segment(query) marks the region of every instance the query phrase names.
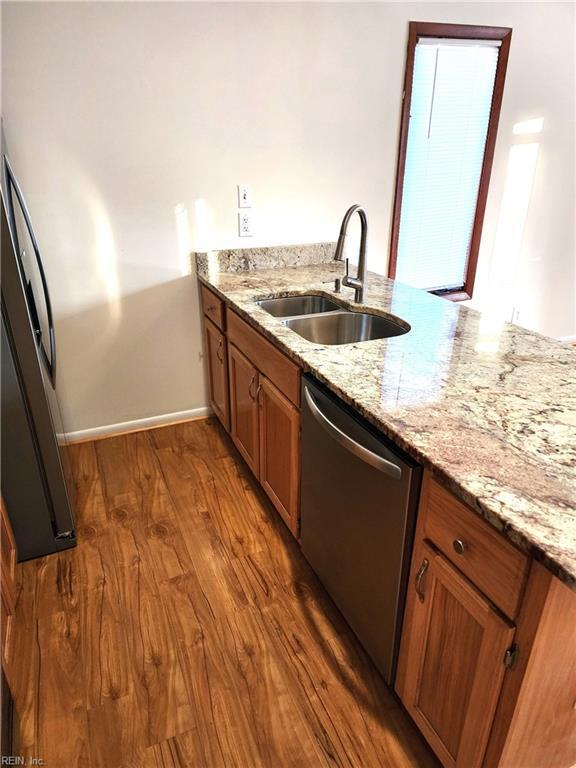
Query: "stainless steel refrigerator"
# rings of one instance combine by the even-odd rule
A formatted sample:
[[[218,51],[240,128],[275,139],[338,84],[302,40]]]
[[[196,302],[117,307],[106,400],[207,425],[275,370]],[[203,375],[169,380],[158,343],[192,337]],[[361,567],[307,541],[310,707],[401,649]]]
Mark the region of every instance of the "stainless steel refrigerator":
[[[2,151],[1,292],[1,480],[2,494],[12,526],[20,560],[25,560],[75,546],[76,538],[71,500],[73,490],[61,413],[56,393],[57,371],[56,341],[49,290],[38,244],[22,192],[6,154]]]

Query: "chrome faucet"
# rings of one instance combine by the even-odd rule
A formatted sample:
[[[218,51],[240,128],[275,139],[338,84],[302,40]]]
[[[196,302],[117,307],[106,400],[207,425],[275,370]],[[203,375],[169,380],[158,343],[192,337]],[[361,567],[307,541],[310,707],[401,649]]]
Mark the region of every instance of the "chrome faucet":
[[[355,289],[355,301],[363,304],[366,285],[366,251],[367,233],[368,227],[366,213],[362,205],[354,204],[346,212],[343,219],[339,236],[334,257],[335,260],[341,261],[343,257],[344,242],[346,237],[348,224],[353,214],[357,212],[360,218],[361,224],[361,235],[359,251],[359,257],[356,277],[349,276],[349,258],[345,259],[346,271],[342,281],[343,286],[352,287]]]

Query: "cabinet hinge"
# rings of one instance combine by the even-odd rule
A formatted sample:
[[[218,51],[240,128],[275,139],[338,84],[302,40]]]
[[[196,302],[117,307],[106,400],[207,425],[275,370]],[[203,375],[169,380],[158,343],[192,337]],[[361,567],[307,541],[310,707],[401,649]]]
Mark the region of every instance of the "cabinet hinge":
[[[514,643],[511,647],[506,650],[504,655],[503,662],[507,669],[512,669],[516,664],[519,652],[518,646]]]

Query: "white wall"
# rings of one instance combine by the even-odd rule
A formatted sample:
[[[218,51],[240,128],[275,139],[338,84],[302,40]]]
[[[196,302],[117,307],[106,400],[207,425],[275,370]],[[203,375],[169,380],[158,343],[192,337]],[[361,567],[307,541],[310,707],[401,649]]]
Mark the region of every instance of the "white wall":
[[[236,237],[236,183],[245,181],[254,187],[257,236],[250,243],[263,245],[336,239],[343,210],[352,202],[363,202],[369,210],[371,268],[385,271],[394,181],[407,23],[409,19],[513,26],[514,34],[481,255],[481,282],[486,283],[497,238],[498,221],[514,124],[530,117],[544,116],[538,159],[514,281],[520,320],[553,335],[574,334],[574,7],[568,4],[403,3],[381,4],[3,3],[3,110],[9,150],[27,195],[43,250],[57,316],[61,389],[66,401],[66,428],[76,430],[200,407],[205,404],[196,290],[186,270],[188,249],[247,245]]]

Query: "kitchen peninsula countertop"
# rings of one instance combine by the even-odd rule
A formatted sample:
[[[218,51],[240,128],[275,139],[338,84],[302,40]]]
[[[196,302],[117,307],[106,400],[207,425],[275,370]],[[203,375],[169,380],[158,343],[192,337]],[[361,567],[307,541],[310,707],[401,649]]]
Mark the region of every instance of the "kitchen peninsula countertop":
[[[266,249],[197,254],[198,276],[241,316],[434,474],[436,478],[502,533],[576,590],[576,349],[509,323],[493,323],[490,316],[369,272],[365,304],[356,306],[352,288],[334,294],[334,278],[343,274],[343,264],[332,262],[333,244],[322,244],[315,252],[295,247],[296,258],[284,258],[289,249],[269,249],[267,259],[259,258]],[[394,338],[337,346],[325,346],[307,341],[258,306],[255,301],[273,295],[292,295],[307,292],[334,296],[356,310],[361,308],[400,318],[412,326],[408,333]],[[253,268],[270,262],[280,265],[272,268]]]

